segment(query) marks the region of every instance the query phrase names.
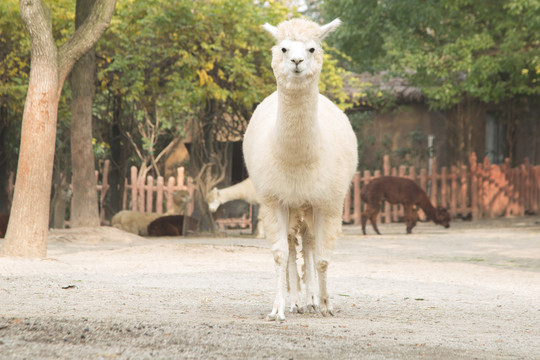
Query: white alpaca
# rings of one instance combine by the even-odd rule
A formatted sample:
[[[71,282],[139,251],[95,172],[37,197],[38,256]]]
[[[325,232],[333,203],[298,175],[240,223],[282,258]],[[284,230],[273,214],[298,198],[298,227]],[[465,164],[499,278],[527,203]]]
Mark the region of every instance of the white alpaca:
[[[243,200],[253,205],[259,205],[257,195],[250,178],[247,178],[241,182],[232,186],[222,189],[218,189],[215,187],[209,192],[206,199],[209,209],[212,213],[216,212],[220,205],[230,201],[239,200]],[[264,238],[265,236],[262,221],[259,217],[255,233],[257,238]]]
[[[304,19],[294,19],[275,26],[267,24],[262,26],[276,38],[278,44],[272,48],[272,66],[277,82],[277,91],[265,99],[256,109],[246,131],[243,144],[243,150],[247,168],[262,205],[261,210],[267,236],[271,241],[277,276],[277,293],[271,313],[266,318],[270,320],[284,320],[285,296],[287,292],[287,268],[297,263],[291,242],[295,238],[287,235],[295,233],[299,219],[303,219],[308,228],[302,236],[302,251],[305,265],[306,299],[308,308],[319,309],[322,315],[334,314],[327,290],[327,270],[335,240],[340,231],[344,199],[357,166],[357,141],[347,116],[327,98],[319,94],[318,83],[323,61],[322,39],[340,25],[338,18],[323,27]],[[290,286],[291,310],[302,308],[296,286]]]
[[[220,205],[227,202],[235,200],[243,200],[251,204],[257,204],[259,203],[256,192],[250,179],[248,178],[241,182],[232,186],[222,189],[218,189],[215,187],[208,193],[206,201],[207,201],[210,211],[213,212],[217,211]]]

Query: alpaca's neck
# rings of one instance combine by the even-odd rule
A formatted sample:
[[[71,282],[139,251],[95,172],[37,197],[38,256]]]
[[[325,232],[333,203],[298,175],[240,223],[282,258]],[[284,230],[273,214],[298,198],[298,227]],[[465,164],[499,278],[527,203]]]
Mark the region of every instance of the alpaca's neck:
[[[423,210],[429,220],[434,220],[436,217],[436,210],[434,206],[432,204],[429,199],[426,194],[426,196],[422,196],[420,200],[417,205]]]
[[[305,163],[316,159],[317,154],[320,149],[320,132],[318,120],[318,96],[319,98],[318,86],[316,85],[301,89],[284,89],[278,85],[278,97],[277,120],[275,131],[275,150],[280,158],[284,161],[290,160],[294,162],[301,162]]]

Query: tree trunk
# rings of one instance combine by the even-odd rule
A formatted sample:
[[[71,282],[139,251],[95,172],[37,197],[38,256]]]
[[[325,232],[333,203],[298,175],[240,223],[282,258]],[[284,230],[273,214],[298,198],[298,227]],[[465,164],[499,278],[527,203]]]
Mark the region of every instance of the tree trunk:
[[[97,183],[95,176],[95,162],[92,141],[92,103],[94,91],[95,57],[95,49],[93,46],[75,65],[70,76],[70,81],[72,92],[71,110],[72,114],[71,129],[72,184],[73,195],[71,211],[71,227],[92,227],[100,225],[98,202]],[[75,25],[78,29],[88,16],[95,1],[91,0],[77,0],[76,7]]]
[[[49,11],[41,0],[20,0],[21,17],[29,33],[31,44],[31,66],[28,91],[23,115],[18,167],[11,214],[1,254],[7,256],[36,257],[46,257],[51,187],[55,145],[58,103],[64,81],[78,59],[95,45],[107,27],[112,16],[116,0],[97,0],[96,5],[88,19],[65,44],[57,48],[53,37],[51,16]]]

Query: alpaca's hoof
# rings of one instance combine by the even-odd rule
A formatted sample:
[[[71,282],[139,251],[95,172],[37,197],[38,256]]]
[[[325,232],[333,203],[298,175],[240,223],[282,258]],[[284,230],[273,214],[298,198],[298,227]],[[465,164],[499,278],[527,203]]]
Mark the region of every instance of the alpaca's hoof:
[[[334,316],[334,311],[331,302],[330,303],[329,299],[324,299],[321,301],[320,310],[321,314],[326,317],[327,316],[329,315]]]
[[[306,312],[313,313],[318,313],[319,311],[319,306],[315,304],[308,304],[306,308]]]
[[[297,304],[293,304],[292,306],[291,304],[290,311],[292,313],[299,313],[301,314],[305,312],[305,308]]]
[[[329,316],[334,316],[334,312],[333,309],[322,309],[321,312],[322,316],[327,317],[325,316],[331,315]]]
[[[273,313],[266,315],[266,320],[269,321],[275,321],[284,322],[285,320],[285,319],[284,315],[276,314],[271,314]]]

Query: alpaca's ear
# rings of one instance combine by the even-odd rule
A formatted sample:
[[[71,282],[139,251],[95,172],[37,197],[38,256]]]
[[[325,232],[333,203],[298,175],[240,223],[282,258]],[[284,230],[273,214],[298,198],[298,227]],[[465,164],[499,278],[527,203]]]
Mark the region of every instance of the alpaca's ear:
[[[342,21],[338,18],[336,18],[336,19],[329,23],[320,27],[321,29],[320,39],[321,41],[329,34],[335,30],[340,26],[341,22]]]
[[[274,26],[269,24],[270,23],[264,23],[266,24],[262,25],[262,28],[267,31],[271,34],[276,38],[277,38],[277,27]]]

